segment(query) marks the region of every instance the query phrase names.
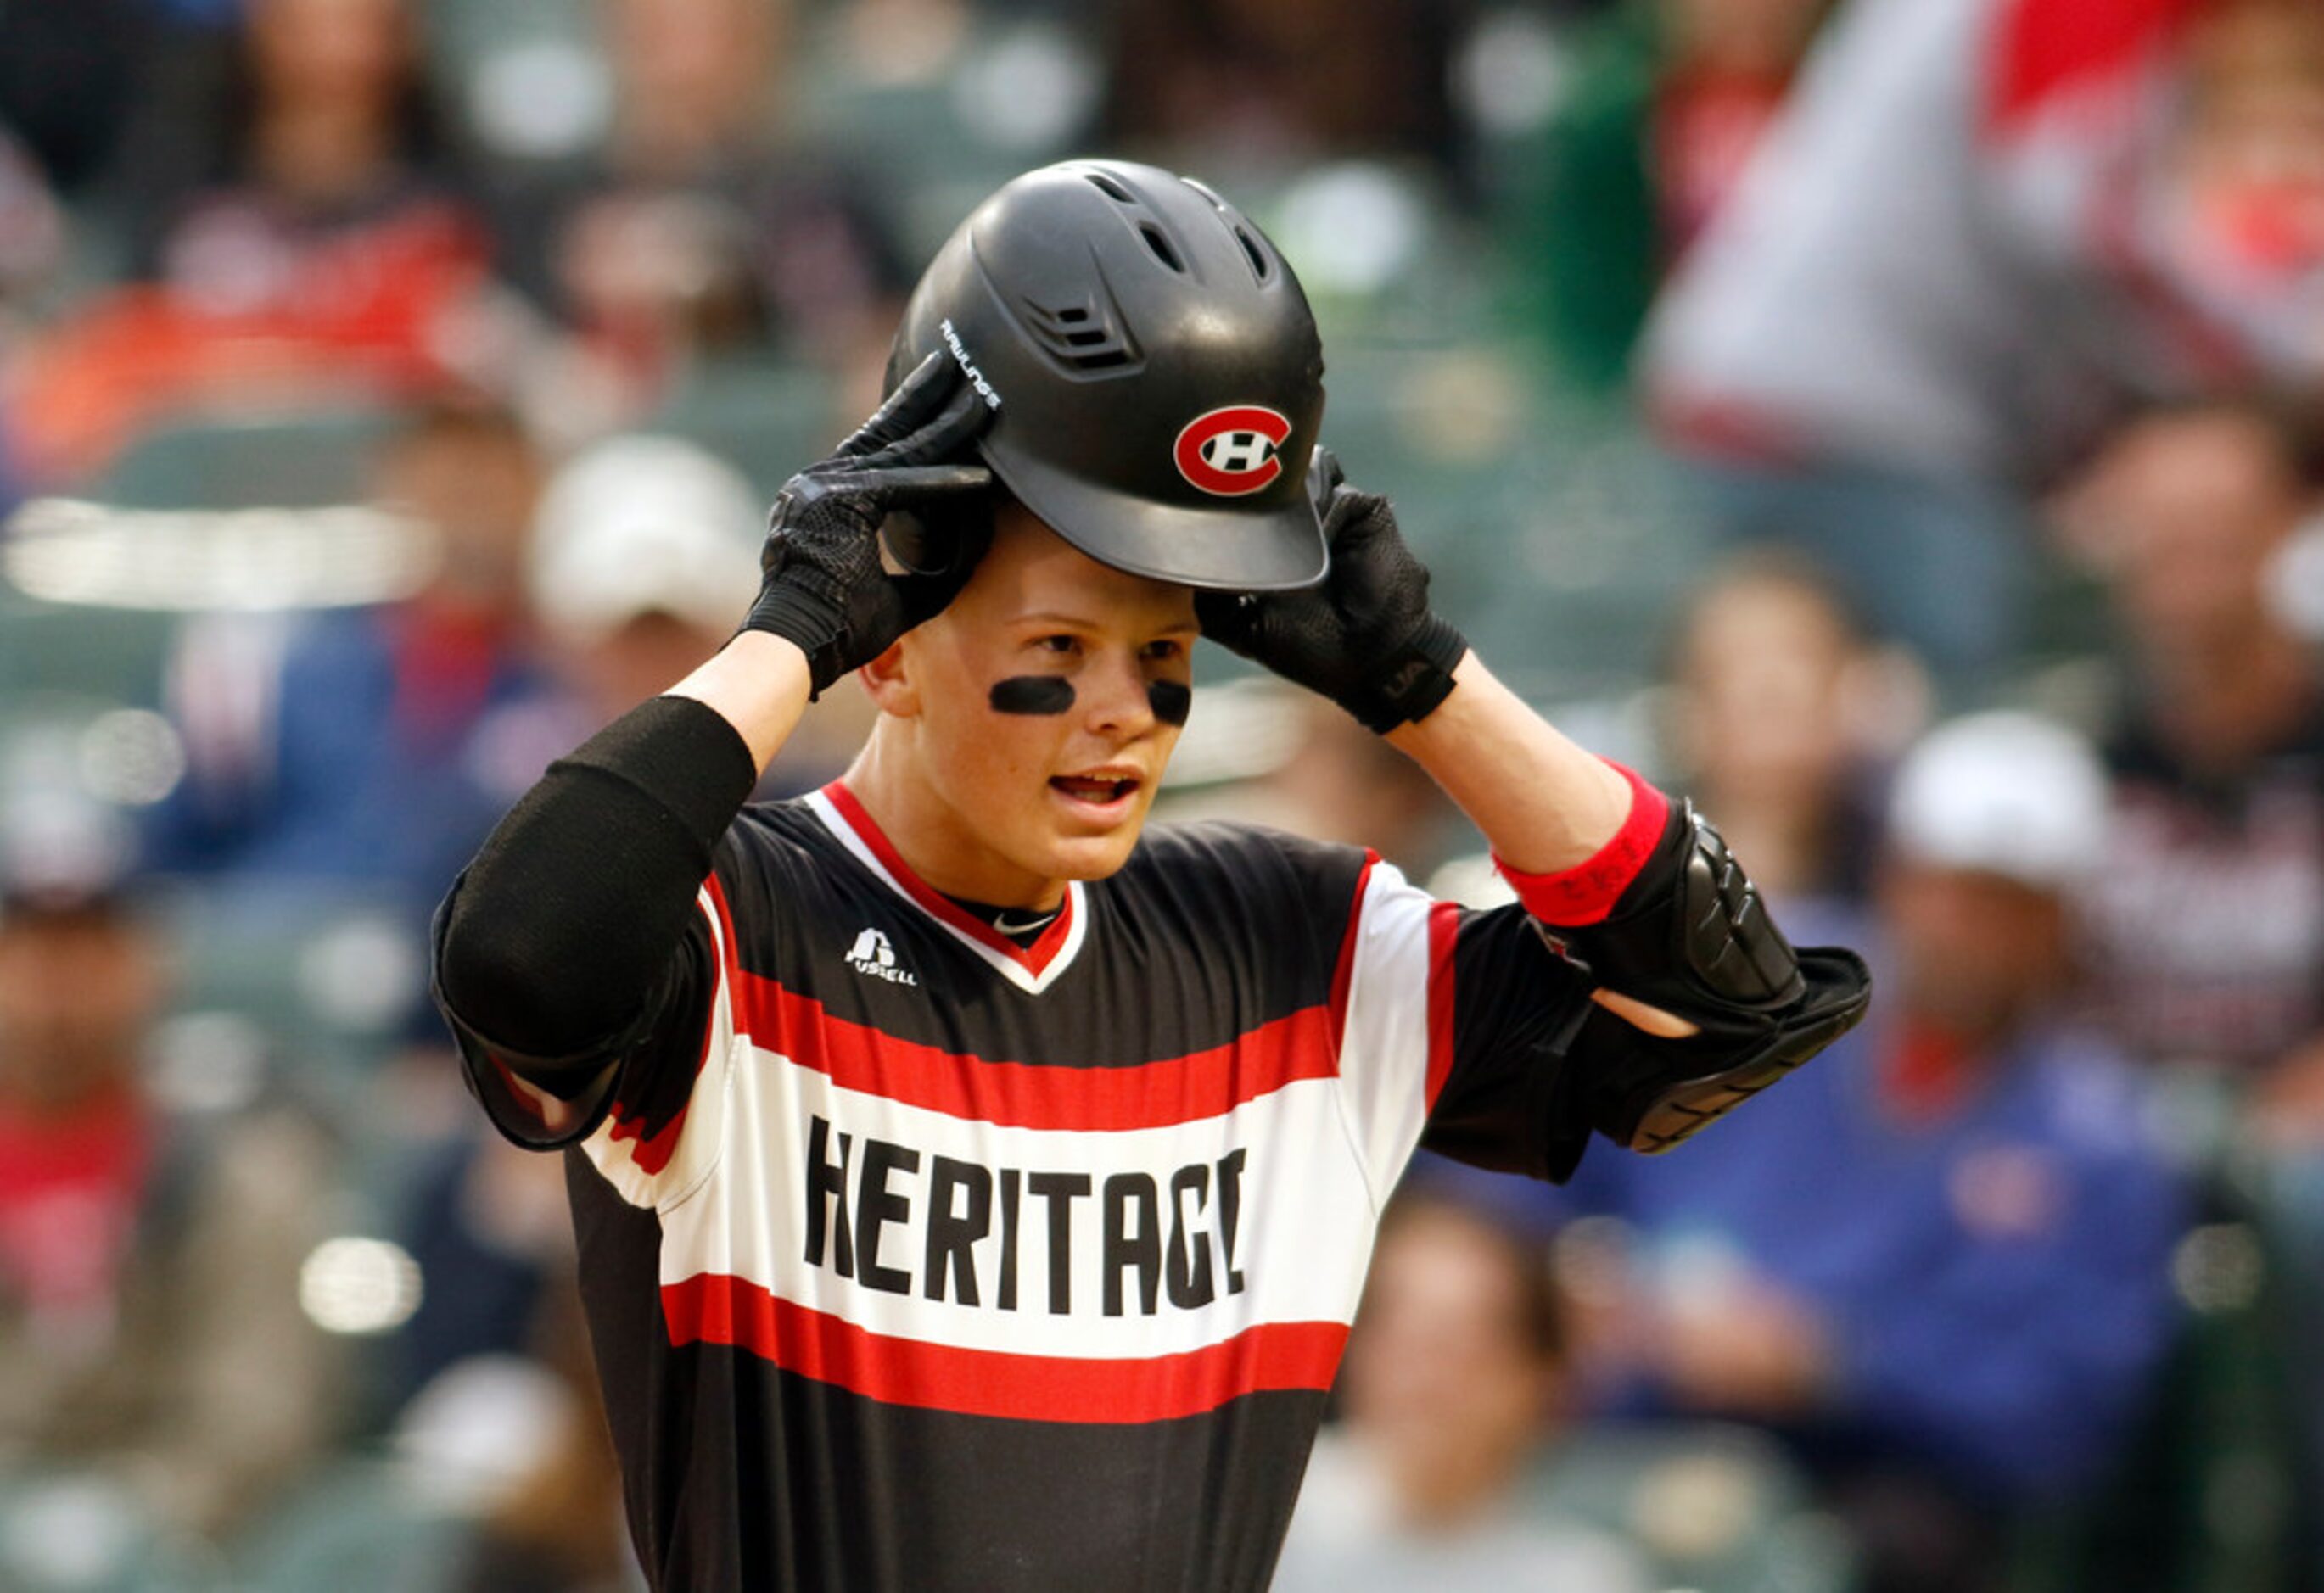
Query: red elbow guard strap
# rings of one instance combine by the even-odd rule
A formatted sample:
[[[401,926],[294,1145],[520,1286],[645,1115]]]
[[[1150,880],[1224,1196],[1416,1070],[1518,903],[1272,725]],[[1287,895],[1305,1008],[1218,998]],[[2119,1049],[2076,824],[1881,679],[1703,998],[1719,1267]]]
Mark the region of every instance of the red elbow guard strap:
[[[1670,811],[1668,797],[1626,766],[1608,762],[1629,782],[1633,793],[1629,813],[1618,833],[1587,861],[1571,869],[1549,873],[1529,873],[1516,870],[1497,856],[1494,865],[1534,917],[1553,925],[1582,926],[1601,922],[1647,863],[1665,836]]]

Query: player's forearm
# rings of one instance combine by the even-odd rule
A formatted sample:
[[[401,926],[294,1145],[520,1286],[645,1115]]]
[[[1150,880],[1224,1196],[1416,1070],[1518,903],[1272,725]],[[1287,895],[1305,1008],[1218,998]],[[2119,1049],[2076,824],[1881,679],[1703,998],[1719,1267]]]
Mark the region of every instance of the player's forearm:
[[[1470,651],[1453,671],[1457,687],[1427,717],[1388,732],[1388,741],[1418,762],[1484,833],[1500,861],[1526,873],[1553,873],[1588,861],[1618,832],[1630,810],[1633,789],[1621,773],[1565,737],[1506,686]]]
[[[750,750],[756,769],[762,772],[798,724],[809,702],[809,668],[805,654],[796,643],[763,631],[745,630],[666,694],[696,701],[712,709],[734,728]]]

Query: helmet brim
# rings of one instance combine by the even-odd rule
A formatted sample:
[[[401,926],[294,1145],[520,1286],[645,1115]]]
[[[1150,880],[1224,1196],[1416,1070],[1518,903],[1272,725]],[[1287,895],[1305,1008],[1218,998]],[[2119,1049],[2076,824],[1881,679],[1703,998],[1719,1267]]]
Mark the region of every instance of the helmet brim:
[[[1099,486],[986,439],[979,441],[978,451],[1004,487],[1061,538],[1093,559],[1127,573],[1204,589],[1254,593],[1310,587],[1322,580],[1329,568],[1328,550],[1315,509],[1303,493],[1286,507],[1265,510],[1240,508],[1200,509],[1159,502]]]

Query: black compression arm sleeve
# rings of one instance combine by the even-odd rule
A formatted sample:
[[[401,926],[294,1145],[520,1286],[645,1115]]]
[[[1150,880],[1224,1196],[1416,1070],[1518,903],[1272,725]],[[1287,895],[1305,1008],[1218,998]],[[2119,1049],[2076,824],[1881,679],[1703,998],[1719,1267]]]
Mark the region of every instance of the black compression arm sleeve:
[[[480,851],[450,907],[437,971],[445,999],[464,1023],[512,1050],[540,1058],[575,1057],[619,1033],[635,1018],[680,938],[715,844],[756,784],[755,762],[741,735],[716,712],[691,699],[663,696],[632,710],[559,762],[513,808]]]

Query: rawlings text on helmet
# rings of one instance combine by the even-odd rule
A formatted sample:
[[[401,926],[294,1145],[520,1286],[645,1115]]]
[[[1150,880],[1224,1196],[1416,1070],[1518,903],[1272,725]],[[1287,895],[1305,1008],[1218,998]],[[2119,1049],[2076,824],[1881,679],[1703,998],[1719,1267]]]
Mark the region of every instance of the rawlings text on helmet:
[[[1218,496],[1241,496],[1262,490],[1278,478],[1284,468],[1278,451],[1290,434],[1293,423],[1273,409],[1253,405],[1237,405],[1210,410],[1189,422],[1177,436],[1173,454],[1180,474],[1199,490]]]
[[[939,323],[941,335],[964,375],[990,409],[997,410],[1001,406],[999,395],[970,356],[951,319],[947,317]]]

